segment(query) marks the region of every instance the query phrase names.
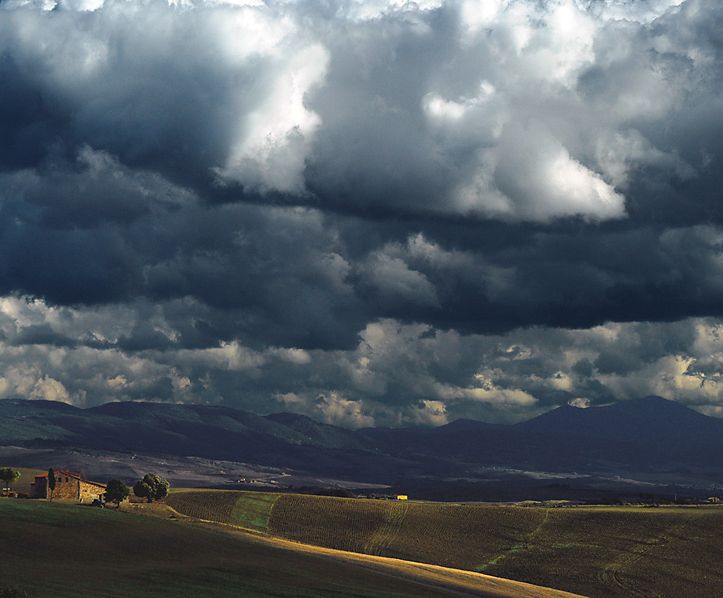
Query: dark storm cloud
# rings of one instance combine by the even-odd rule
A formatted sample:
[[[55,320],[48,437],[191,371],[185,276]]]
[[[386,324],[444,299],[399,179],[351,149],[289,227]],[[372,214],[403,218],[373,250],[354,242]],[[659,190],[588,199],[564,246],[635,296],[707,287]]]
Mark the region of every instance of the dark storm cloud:
[[[632,2],[567,0],[427,1],[411,4],[394,0],[334,3],[194,3],[7,0],[0,5],[0,291],[2,297],[0,394],[51,398],[89,404],[120,398],[225,402],[261,411],[288,408],[346,425],[436,423],[459,415],[513,420],[570,400],[595,403],[653,392],[676,396],[715,413],[719,402],[716,333],[723,289],[721,211],[723,7],[701,0]]]

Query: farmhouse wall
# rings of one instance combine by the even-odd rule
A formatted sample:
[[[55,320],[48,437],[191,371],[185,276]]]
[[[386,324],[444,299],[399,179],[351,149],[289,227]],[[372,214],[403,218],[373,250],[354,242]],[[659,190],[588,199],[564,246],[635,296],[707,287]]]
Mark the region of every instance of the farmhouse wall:
[[[91,502],[96,499],[101,499],[105,493],[105,486],[102,485],[84,481],[79,481],[80,486],[79,491],[78,500],[84,503]]]
[[[78,497],[78,485],[80,481],[73,477],[62,474],[56,474],[56,486],[52,493],[52,497],[55,499],[67,499],[76,500]]]
[[[82,480],[78,474],[59,470],[55,476],[55,488],[52,493],[52,499],[58,499],[73,500],[86,503],[101,498],[105,492],[105,487],[104,485]],[[47,475],[36,476],[35,480],[31,485],[31,496],[35,498],[50,498],[50,493],[47,482]]]
[[[30,496],[33,498],[47,498],[48,493],[47,488],[47,477],[36,476],[34,482],[31,483],[30,488]]]

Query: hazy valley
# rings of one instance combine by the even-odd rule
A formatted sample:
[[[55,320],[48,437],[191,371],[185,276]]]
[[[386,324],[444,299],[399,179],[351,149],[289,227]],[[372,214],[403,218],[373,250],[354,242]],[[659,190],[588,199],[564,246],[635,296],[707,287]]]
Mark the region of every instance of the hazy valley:
[[[318,423],[307,417],[288,413],[260,416],[224,407],[146,403],[118,403],[90,409],[39,401],[0,401],[0,454],[5,462],[40,466],[63,462],[96,478],[131,477],[141,471],[158,470],[179,485],[194,486],[281,488],[356,488],[359,492],[406,491],[420,498],[443,500],[573,499],[587,501],[635,500],[644,495],[672,498],[705,498],[723,483],[723,420],[708,417],[670,401],[653,397],[586,409],[565,406],[523,423],[509,426],[462,420],[437,428],[375,428],[351,430]]]

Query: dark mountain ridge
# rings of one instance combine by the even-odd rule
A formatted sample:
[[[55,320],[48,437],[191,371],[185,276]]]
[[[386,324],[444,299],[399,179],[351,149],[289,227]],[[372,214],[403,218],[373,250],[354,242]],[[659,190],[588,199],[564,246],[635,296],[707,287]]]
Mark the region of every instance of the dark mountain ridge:
[[[414,476],[450,477],[465,476],[481,467],[501,467],[550,472],[649,472],[654,473],[697,472],[721,481],[723,475],[723,420],[701,414],[677,403],[656,396],[583,409],[565,405],[525,422],[507,426],[463,419],[437,428],[374,428],[351,430],[317,422],[303,415],[284,413],[263,416],[222,406],[151,403],[111,403],[86,409],[55,402],[8,399],[0,401],[0,446],[78,448],[163,455],[194,456],[292,468],[326,475],[385,483]]]

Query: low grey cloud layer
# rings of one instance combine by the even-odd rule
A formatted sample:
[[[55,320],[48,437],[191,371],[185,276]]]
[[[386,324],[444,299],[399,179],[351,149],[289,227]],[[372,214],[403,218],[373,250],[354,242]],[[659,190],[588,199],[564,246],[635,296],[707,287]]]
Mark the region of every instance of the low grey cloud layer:
[[[86,0],[2,0],[0,15],[0,395],[64,400],[85,406],[118,399],[222,402],[263,412],[291,409],[344,425],[439,423],[461,416],[513,421],[571,400],[582,406],[657,392],[721,415],[719,326],[723,285],[721,207],[723,8],[700,0],[560,0],[291,2],[153,2]]]

